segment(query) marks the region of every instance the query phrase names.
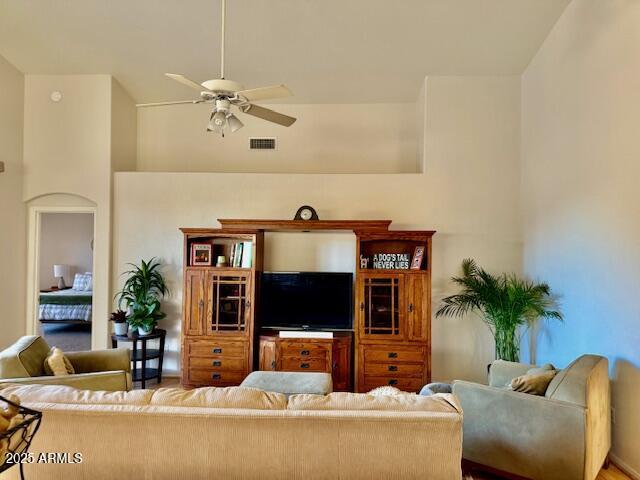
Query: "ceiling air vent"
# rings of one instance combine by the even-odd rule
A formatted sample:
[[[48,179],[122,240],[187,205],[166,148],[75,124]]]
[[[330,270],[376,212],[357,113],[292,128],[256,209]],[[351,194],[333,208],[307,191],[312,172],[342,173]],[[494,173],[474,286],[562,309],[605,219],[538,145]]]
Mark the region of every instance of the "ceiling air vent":
[[[249,150],[276,150],[276,138],[272,137],[250,137],[249,140]]]

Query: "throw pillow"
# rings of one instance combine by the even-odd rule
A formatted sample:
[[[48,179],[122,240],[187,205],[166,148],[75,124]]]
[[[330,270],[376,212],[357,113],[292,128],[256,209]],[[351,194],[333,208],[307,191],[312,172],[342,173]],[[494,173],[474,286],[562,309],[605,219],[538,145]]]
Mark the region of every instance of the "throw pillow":
[[[88,281],[85,287],[85,291],[92,291],[93,289],[93,279],[92,274],[91,272],[87,272],[84,274],[88,277]]]
[[[44,370],[48,375],[61,376],[74,374],[75,371],[71,363],[65,355],[62,350],[57,347],[53,347],[45,359],[44,364]]]
[[[541,366],[532,368],[527,371],[526,374],[533,374],[542,373],[546,371],[556,370],[554,366],[552,364],[548,363]]]
[[[557,373],[557,370],[547,370],[537,373],[527,374],[513,379],[510,385],[513,391],[542,396],[544,395],[549,384]]]
[[[74,278],[72,289],[76,291],[89,291],[92,286],[92,275],[84,274],[76,274]]]

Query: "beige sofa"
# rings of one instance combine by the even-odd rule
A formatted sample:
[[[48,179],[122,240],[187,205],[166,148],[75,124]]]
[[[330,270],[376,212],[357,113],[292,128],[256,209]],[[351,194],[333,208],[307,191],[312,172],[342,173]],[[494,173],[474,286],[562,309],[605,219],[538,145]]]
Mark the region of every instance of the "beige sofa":
[[[607,359],[596,355],[584,355],[559,372],[550,383],[544,397],[505,390],[512,378],[525,374],[533,365],[500,361],[494,362],[490,367],[489,386],[461,381],[454,382],[453,392],[459,399],[464,411],[464,459],[496,469],[535,480],[591,480],[595,479],[607,456],[611,443],[610,398]]]
[[[412,395],[397,397],[376,397],[367,394],[333,393],[326,396],[307,394],[290,396],[243,387],[207,388],[185,391],[180,389],[138,390],[127,392],[92,392],[63,387],[32,385],[0,386],[0,395],[15,394],[27,405],[44,412],[41,426],[30,449],[36,457],[41,452],[81,452],[83,461],[77,464],[25,464],[25,474],[30,480],[59,478],[116,479],[312,479],[415,479],[448,480],[461,479],[462,413],[454,396],[444,394],[427,397]],[[8,478],[17,478],[17,469],[12,470]]]
[[[46,375],[44,371],[44,361],[51,348],[42,337],[34,335],[22,337],[11,346],[0,353],[0,384],[5,383],[43,384],[64,385],[91,390],[107,390],[112,391],[127,390],[131,389],[131,370],[130,353],[128,349],[115,349],[73,352],[65,352],[76,373],[72,375],[60,376]]]

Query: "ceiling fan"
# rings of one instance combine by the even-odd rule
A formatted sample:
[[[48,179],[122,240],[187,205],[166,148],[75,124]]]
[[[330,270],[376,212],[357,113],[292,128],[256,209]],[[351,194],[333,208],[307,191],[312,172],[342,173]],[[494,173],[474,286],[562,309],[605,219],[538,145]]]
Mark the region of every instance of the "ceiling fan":
[[[194,100],[161,102],[137,104],[137,107],[165,106],[169,105],[211,103],[214,107],[210,115],[207,131],[218,133],[224,137],[225,127],[234,132],[243,127],[243,123],[232,113],[231,107],[235,106],[243,113],[250,115],[287,127],[295,122],[296,118],[288,116],[254,104],[250,102],[291,96],[292,92],[284,85],[277,85],[252,89],[244,89],[242,85],[234,81],[226,79],[224,74],[225,48],[226,0],[222,0],[221,59],[221,71],[220,78],[207,80],[199,84],[180,74],[165,73],[166,76],[187,86],[200,91],[200,98]]]

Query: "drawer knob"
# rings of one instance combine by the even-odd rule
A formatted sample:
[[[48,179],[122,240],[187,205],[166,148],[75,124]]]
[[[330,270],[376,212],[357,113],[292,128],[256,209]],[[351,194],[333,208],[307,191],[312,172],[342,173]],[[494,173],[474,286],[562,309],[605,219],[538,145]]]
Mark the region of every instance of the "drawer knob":
[[[212,362],[212,366],[217,366],[215,367],[221,366],[221,361],[217,360],[215,360]]]
[[[219,354],[222,353],[222,348],[213,348],[212,352],[215,354]]]
[[[221,379],[221,375],[217,373],[213,373],[215,374],[212,374],[212,379],[217,380]]]
[[[309,363],[301,363],[300,366],[300,368],[307,369],[309,368]]]
[[[398,370],[398,367],[395,365],[392,365],[388,366],[388,371],[390,371],[394,372]]]
[[[397,358],[398,354],[395,352],[389,352],[388,354],[388,358]]]
[[[274,359],[271,363],[271,369],[274,370],[276,369],[276,362]]]
[[[396,385],[398,382],[398,380],[396,379],[391,379],[388,381],[388,385]]]
[[[310,355],[310,351],[308,350],[303,350],[300,352],[302,356],[306,356]]]

